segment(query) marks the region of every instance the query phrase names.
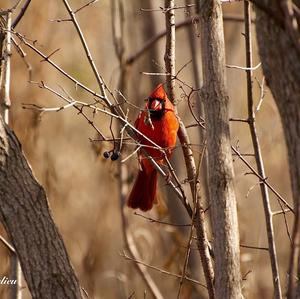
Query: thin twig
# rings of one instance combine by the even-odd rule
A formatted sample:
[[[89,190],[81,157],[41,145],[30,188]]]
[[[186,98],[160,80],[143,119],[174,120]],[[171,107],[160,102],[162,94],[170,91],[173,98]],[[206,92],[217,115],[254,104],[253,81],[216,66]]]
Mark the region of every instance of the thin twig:
[[[282,210],[281,210],[273,212],[272,213],[273,216],[282,215],[280,214],[291,212],[289,209],[284,209]]]
[[[78,114],[81,114],[96,131],[101,137],[103,140],[107,140],[105,136],[100,129],[95,126],[94,122],[90,120],[88,116],[83,112],[83,107],[88,107],[94,111],[100,111],[107,114],[111,116],[112,114],[110,112],[92,105],[74,100],[69,94],[68,98],[64,96],[50,87],[44,84],[44,82],[41,82],[38,86],[49,91],[54,94],[68,103],[78,111]],[[59,111],[63,108],[61,107],[49,108],[38,107],[40,106],[29,104],[25,104],[25,106],[23,105],[24,109],[28,108],[33,107],[38,110],[47,112],[47,111],[51,112],[55,111],[55,112]]]
[[[137,147],[130,155],[129,155],[125,158],[121,160],[121,163],[124,163],[125,162],[133,156],[140,150],[142,146],[140,145],[138,146]]]
[[[131,64],[132,64],[137,60],[145,53],[157,42],[166,35],[167,31],[165,29],[158,33],[158,34],[151,38],[143,44],[142,48],[137,51],[126,59],[126,64],[130,65]],[[178,30],[185,27],[199,22],[199,18],[197,15],[186,19],[186,20],[179,22],[175,25],[175,29]],[[242,16],[236,15],[226,14],[223,16],[224,20],[231,21],[243,22],[244,18]]]
[[[200,173],[202,162],[203,162],[206,150],[206,141],[200,157],[198,167],[195,171],[193,163],[191,166],[190,172],[194,171],[194,179],[190,183],[193,199],[194,205],[196,210],[195,219],[195,227],[197,238],[197,245],[200,256],[203,266],[204,273],[208,289],[209,299],[215,299],[214,281],[214,272],[212,260],[213,254],[207,235],[205,223],[205,213],[209,208],[204,209],[204,208],[201,202],[200,185],[198,178]]]
[[[100,0],[92,0],[90,1],[74,11],[74,14],[78,13],[78,12],[87,7],[99,1]]]
[[[185,203],[185,207],[188,209],[190,209],[189,204],[187,199],[183,188],[182,187],[178,177],[177,176],[174,169],[171,164],[165,153],[164,155],[164,159],[171,173],[171,174],[175,181],[177,185],[181,192],[183,199],[183,200]]]
[[[13,22],[12,24],[12,28],[15,28],[23,17],[31,1],[32,0],[26,0],[25,4],[23,6],[20,11],[20,12],[16,18]]]
[[[13,7],[12,7],[8,10],[12,12],[18,8],[22,1],[23,0],[17,0],[15,4],[14,3]]]
[[[179,283],[179,287],[177,295],[177,299],[180,299],[180,296],[184,280],[185,279],[188,265],[189,257],[190,257],[191,247],[193,239],[194,221],[196,209],[196,205],[193,212],[192,220],[192,224],[190,228],[189,237],[186,249],[185,255],[183,268],[182,272],[182,276]]]
[[[269,252],[269,248],[267,247],[263,247],[253,246],[241,244],[240,243],[240,247],[250,249],[260,250],[267,251]]]
[[[151,223],[156,223],[166,225],[178,227],[189,227],[193,225],[191,224],[177,224],[163,221],[155,219],[154,219],[150,217],[145,216],[137,212],[134,212],[134,215],[141,217],[147,220]]]
[[[260,97],[259,101],[255,110],[255,115],[260,109],[264,99],[265,93],[264,88],[265,78],[263,75],[262,82],[260,83],[258,82],[260,89]]]
[[[28,71],[28,81],[31,81],[32,79],[32,68],[31,64],[27,61],[26,57],[27,55],[20,45],[16,42],[14,38],[12,36],[12,42],[15,48],[22,59]]]
[[[256,68],[252,68],[252,49],[251,26],[250,16],[251,14],[251,4],[246,0],[244,3],[245,25],[245,33],[246,55],[246,62],[247,70],[246,68],[247,80],[247,91],[248,113],[249,126],[255,157],[257,167],[259,175],[264,178],[266,177],[262,155],[256,129],[253,96],[252,75],[252,71]],[[271,264],[273,279],[273,283],[275,295],[275,298],[280,299],[282,298],[278,265],[275,241],[274,238],[274,230],[273,226],[272,213],[270,203],[269,195],[267,185],[260,183],[261,194],[262,198],[265,216],[269,251],[270,260]]]
[[[174,0],[165,0],[165,7],[170,8],[165,12],[166,36],[166,46],[165,50],[164,59],[166,71],[172,78],[168,78],[167,83],[168,96],[172,103],[176,104],[175,99],[175,80],[171,79],[176,77],[175,64],[175,13],[174,9],[175,5]]]
[[[124,253],[120,255],[122,256],[126,259],[134,262],[135,263],[141,264],[149,268],[159,272],[166,275],[175,277],[181,279],[181,275],[172,273],[168,271],[164,270],[154,266],[150,265],[139,260],[135,260],[130,257]],[[183,278],[188,281],[196,284],[202,287],[207,288],[205,285],[198,281],[193,279],[186,276]]]
[[[259,178],[261,182],[267,186],[276,196],[293,214],[294,212],[294,211],[290,204],[281,196],[267,180],[267,179],[261,176],[251,165],[241,154],[234,146],[230,146],[233,151],[246,166],[251,170],[253,174]]]
[[[193,110],[193,108],[191,102],[191,94],[189,95],[187,100],[189,109],[194,119],[201,128],[205,128],[205,127],[202,120],[202,123],[195,114]],[[201,130],[200,130],[201,132],[203,131]]]
[[[233,65],[228,65],[227,63],[226,67],[228,68],[232,68],[246,71],[253,71],[258,69],[261,65],[261,63],[259,63],[254,67],[244,67]]]
[[[85,38],[77,21],[75,14],[72,10],[67,0],[62,0],[70,16],[78,34],[87,57],[96,79],[100,89],[103,97],[103,101],[110,107],[112,107],[112,103],[109,100],[106,95],[106,92],[104,82],[98,71],[86,42]]]
[[[229,121],[238,122],[243,122],[247,123],[250,121],[248,119],[236,118],[230,118]]]
[[[16,253],[14,248],[4,237],[0,235],[0,241],[14,254]]]
[[[60,51],[60,48],[59,48],[57,49],[56,49],[50,53],[47,57],[47,58],[41,60],[40,62],[42,62],[46,61],[52,56],[59,51]]]
[[[36,108],[34,109],[39,111],[46,112],[58,112],[71,107],[77,104],[77,101],[73,101],[68,104],[58,107],[53,107],[47,108],[40,106],[36,104],[31,104],[25,103],[21,104],[23,105],[23,109],[27,109]]]
[[[158,9],[154,8],[140,8],[141,11],[146,12],[161,12],[166,13],[171,10],[180,9],[187,9],[187,8],[195,6],[197,4],[188,4],[184,5],[175,5],[171,7],[161,7],[161,5]]]
[[[11,68],[10,66],[11,64],[11,46],[12,42],[11,37],[11,22],[12,12],[7,12],[6,19],[5,37],[3,46],[4,50],[0,55],[4,54],[3,55],[3,62],[1,63],[2,67],[1,74],[1,84],[0,88],[2,95],[1,109],[4,122],[8,125],[9,123],[9,112],[11,104],[10,95]]]
[[[55,62],[48,58],[48,56],[43,53],[39,50],[32,44],[27,41],[26,38],[19,33],[14,32],[15,35],[28,47],[40,56],[56,69],[58,71],[63,75],[74,83],[76,87],[81,87],[81,88],[95,97],[96,97],[103,100],[104,98],[103,96],[96,92],[92,90],[76,79],[70,75],[55,63]]]

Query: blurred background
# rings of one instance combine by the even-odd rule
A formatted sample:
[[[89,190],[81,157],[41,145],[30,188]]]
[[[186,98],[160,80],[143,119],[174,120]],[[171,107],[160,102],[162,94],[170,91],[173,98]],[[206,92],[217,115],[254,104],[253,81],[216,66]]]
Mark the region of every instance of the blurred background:
[[[23,60],[14,49],[12,57],[11,106],[10,121],[37,178],[46,190],[53,217],[65,242],[70,258],[81,283],[92,298],[128,298],[132,293],[135,298],[144,298],[145,286],[132,262],[123,257],[124,244],[121,219],[118,180],[118,163],[102,157],[103,152],[112,149],[112,144],[89,141],[99,137],[93,127],[72,107],[58,112],[44,113],[22,109],[22,103],[31,103],[46,107],[58,107],[65,104],[58,97],[28,81],[42,82],[62,93],[67,92],[79,101],[92,102],[93,98],[64,77],[40,57],[24,45],[21,45],[32,68],[31,77]],[[165,37],[161,38],[128,67],[125,82],[120,86],[120,66],[115,50],[112,26],[113,11],[118,15],[117,7],[111,7],[114,1],[104,0],[95,3],[81,10],[76,14],[96,64],[107,85],[114,92],[123,86],[122,92],[130,102],[140,107],[157,83],[164,82],[165,77],[145,75],[141,72],[164,72]],[[51,58],[64,70],[91,89],[100,92],[77,34],[71,22],[58,22],[54,20],[69,18],[62,1],[33,1],[16,30],[35,43],[36,47],[47,55],[59,49]],[[125,207],[125,215],[142,261],[148,264],[181,275],[188,240],[189,228],[152,223]],[[269,89],[264,85],[265,96],[257,115],[257,125],[267,176],[274,187],[287,201],[292,202],[286,151],[279,115]],[[238,158],[234,157],[236,191],[241,245],[267,247],[266,230],[260,190],[256,179]],[[155,0],[123,1],[124,23],[123,41],[125,59],[137,52],[153,37],[165,29],[165,16],[159,7],[164,7],[164,1]],[[241,267],[243,277],[243,291],[245,298],[273,298],[273,290],[268,251],[241,248]],[[184,26],[176,31],[176,70],[187,64],[177,77],[193,88],[200,86],[195,77],[192,61],[200,63],[200,42],[198,25],[195,21],[191,26]],[[237,17],[243,17],[243,2],[223,4],[226,50],[226,64],[231,65],[245,66],[244,25]],[[227,68],[227,82],[230,99],[230,118],[247,118],[246,77],[245,71],[232,68]],[[161,203],[148,213],[138,213],[161,221],[175,223],[190,223],[177,197],[160,181]],[[282,286],[284,290],[289,251],[289,239],[283,215],[274,217],[275,234]],[[231,122],[231,134],[232,144],[238,146],[241,153],[249,154],[253,153],[248,124],[239,122]],[[151,269],[147,269],[166,299],[177,297],[179,279]],[[190,93],[189,88],[178,80],[176,88],[179,114],[187,126],[195,123],[183,92]],[[205,283],[194,241],[188,271],[190,277]],[[207,298],[204,287],[188,282],[184,282],[181,298]],[[203,146],[199,127],[188,128],[196,160],[200,157]],[[110,118],[100,113],[95,115],[87,112],[106,136],[110,136]],[[9,274],[9,251],[0,242],[0,277]],[[180,181],[184,181],[186,176],[181,149],[177,147],[173,159]],[[262,78],[261,67],[254,71],[254,95],[256,106],[260,100]],[[125,162],[128,169],[128,182],[131,186],[138,167],[137,158],[133,156]],[[195,15],[193,7],[176,9],[176,24],[180,23]],[[255,40],[255,29],[252,25],[254,65],[260,63]],[[134,151],[134,145],[128,143],[122,153],[122,160]],[[88,1],[78,0],[69,1],[73,10],[81,7]],[[133,123],[139,110],[129,106],[129,119]],[[6,9],[14,5],[13,1],[0,0],[0,9]],[[280,208],[274,195],[270,194],[272,209],[277,212]],[[193,93],[191,101],[197,114],[197,93]],[[0,285],[0,298],[6,298],[7,294],[5,286]],[[24,280],[23,298],[31,298]],[[196,56],[192,55],[191,42],[195,44]],[[246,156],[249,163],[256,165],[252,156]],[[178,0],[175,5],[184,6],[187,2]],[[113,120],[113,128],[117,135],[117,123]],[[288,223],[291,228],[291,216],[287,214]],[[0,227],[1,235],[6,236],[4,229]],[[205,176],[199,179],[205,182]],[[148,291],[146,298],[151,298]]]

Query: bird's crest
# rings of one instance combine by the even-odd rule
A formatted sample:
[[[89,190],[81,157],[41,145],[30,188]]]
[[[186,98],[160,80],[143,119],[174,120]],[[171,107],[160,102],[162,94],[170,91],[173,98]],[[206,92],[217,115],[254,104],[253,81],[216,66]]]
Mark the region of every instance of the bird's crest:
[[[162,84],[159,84],[153,91],[149,97],[150,98],[154,98],[166,100],[167,96],[167,95],[164,89]]]

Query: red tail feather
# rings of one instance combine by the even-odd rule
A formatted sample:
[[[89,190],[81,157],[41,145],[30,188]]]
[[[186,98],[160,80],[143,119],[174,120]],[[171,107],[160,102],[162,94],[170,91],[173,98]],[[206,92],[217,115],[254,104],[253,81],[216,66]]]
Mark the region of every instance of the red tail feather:
[[[138,175],[131,192],[128,199],[128,206],[134,209],[140,208],[143,211],[149,211],[152,207],[154,202],[156,202],[157,177],[157,172],[154,168],[150,173],[144,169],[139,171]]]

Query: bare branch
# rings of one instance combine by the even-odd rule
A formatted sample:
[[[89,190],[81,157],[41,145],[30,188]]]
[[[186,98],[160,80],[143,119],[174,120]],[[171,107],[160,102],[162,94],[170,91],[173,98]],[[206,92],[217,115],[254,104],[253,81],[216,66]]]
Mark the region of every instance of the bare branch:
[[[79,36],[85,52],[96,79],[102,94],[103,98],[103,99],[110,108],[112,105],[106,95],[105,86],[103,80],[98,71],[95,64],[90,51],[87,45],[86,41],[82,32],[75,16],[75,14],[72,10],[67,0],[62,0],[70,16]]]
[[[3,244],[13,253],[15,254],[15,250],[13,246],[2,236],[0,234],[0,239]]]
[[[14,20],[12,24],[12,28],[15,28],[23,17],[31,1],[32,0],[26,0],[26,1],[22,8],[21,9],[20,13],[18,15],[15,20]]]
[[[137,146],[135,150],[129,155],[125,158],[121,160],[121,163],[124,163],[125,162],[137,153],[138,153],[138,151],[143,147],[140,145],[138,146]]]
[[[204,220],[204,214],[202,210],[200,202],[199,183],[196,176],[196,167],[192,150],[191,150],[189,138],[185,127],[182,121],[179,118],[179,127],[178,136],[182,146],[185,163],[187,169],[188,179],[190,183],[191,192],[193,197],[194,208],[196,209],[195,220],[195,224],[198,241],[197,243],[207,285],[210,299],[214,299],[213,276],[214,276],[211,258],[209,251],[209,243],[207,239],[206,230]],[[166,50],[164,58],[166,66],[166,70],[171,76],[167,76],[167,85],[170,99],[175,105],[175,89],[174,91],[176,74],[175,67],[175,11],[171,9],[165,14],[167,38],[166,39]],[[165,0],[165,6],[170,8],[174,7],[174,0]],[[192,219],[192,213],[190,212],[190,216]]]
[[[50,53],[47,57],[40,61],[40,62],[47,61],[48,61],[49,58],[59,51],[60,51],[60,48],[59,48],[55,50]]]
[[[261,250],[269,252],[269,248],[267,247],[249,246],[251,245],[240,244],[240,247],[244,248],[251,249]]]
[[[182,276],[177,274],[172,273],[168,271],[158,268],[143,262],[138,260],[134,260],[128,256],[124,253],[120,255],[126,259],[132,261],[136,263],[141,264],[149,268],[159,272],[163,274],[164,274],[175,277],[181,279]],[[188,281],[196,284],[201,286],[202,287],[207,288],[205,285],[198,281],[190,278],[186,276],[183,278]]]
[[[79,8],[74,11],[74,14],[78,13],[78,12],[87,7],[99,1],[100,0],[92,0],[88,2]]]
[[[271,213],[273,214],[271,215],[275,216],[280,215],[284,213],[291,212],[289,209],[284,209],[282,210],[277,211]]]
[[[192,224],[190,228],[189,239],[188,237],[188,242],[185,254],[184,263],[182,272],[182,276],[180,280],[179,287],[177,295],[177,299],[180,299],[181,292],[183,283],[186,276],[187,268],[190,254],[192,242],[193,240],[194,219],[196,210],[196,205],[193,212],[192,220]]]
[[[127,58],[126,63],[128,65],[132,64],[137,60],[150,48],[157,42],[166,35],[167,32],[168,31],[164,30],[158,33],[158,34],[147,41],[144,44],[141,49],[140,49],[133,54]],[[195,24],[199,22],[199,16],[196,15],[186,19],[186,20],[179,22],[175,25],[175,29],[178,30],[186,26],[189,26]],[[227,14],[225,15],[224,16],[224,20],[228,21],[232,21],[243,22],[244,20],[243,16]],[[251,21],[254,22],[254,20]]]
[[[252,172],[255,175],[266,185],[287,208],[293,213],[294,213],[294,211],[290,204],[281,196],[267,180],[267,179],[261,176],[247,161],[234,146],[230,146],[233,151],[240,159]]]
[[[228,65],[227,63],[226,67],[228,68],[232,68],[248,71],[253,71],[258,69],[261,65],[261,63],[258,63],[256,66],[252,67],[244,67],[232,65]],[[245,21],[246,23],[246,20]]]
[[[12,42],[11,35],[11,21],[12,13],[7,11],[6,17],[6,21],[5,36],[3,48],[3,53],[0,54],[2,58],[1,65],[1,72],[0,89],[1,93],[0,98],[0,103],[1,105],[0,110],[5,123],[9,125],[9,112],[11,104],[10,93],[10,86],[11,74],[10,76],[11,69],[10,64],[11,66],[11,46]]]
[[[251,8],[249,1],[244,1],[245,27],[246,60],[246,64],[247,68],[246,72],[247,76],[247,91],[248,113],[248,121],[255,157],[256,163],[258,170],[259,175],[264,178],[266,177],[262,155],[256,129],[255,117],[253,100],[252,81],[252,72],[254,68],[252,68],[252,49],[251,20],[250,22]],[[275,298],[280,299],[282,298],[279,273],[278,264],[275,241],[274,238],[274,231],[272,217],[272,213],[270,203],[269,195],[267,185],[260,183],[261,192],[264,209],[267,233],[271,265],[273,278],[273,283],[275,295]]]
[[[28,81],[31,81],[32,79],[32,68],[31,64],[27,61],[26,56],[27,56],[26,54],[20,45],[16,42],[14,38],[12,36],[12,41],[15,48],[22,59],[28,71]]]
[[[147,220],[151,223],[154,223],[166,225],[180,227],[189,227],[193,225],[191,224],[177,224],[163,221],[154,219],[150,217],[145,216],[136,212],[134,212],[134,215],[136,215],[141,217]]]
[[[164,59],[165,62],[166,72],[172,77],[167,79],[167,89],[169,98],[172,103],[176,104],[175,99],[175,81],[174,79],[176,75],[175,66],[175,13],[174,9],[175,5],[174,0],[165,0],[165,5],[168,9],[165,14],[166,24],[166,45]]]
[[[45,60],[63,75],[74,83],[76,87],[80,87],[92,95],[98,98],[103,100],[104,98],[103,96],[92,90],[80,82],[70,75],[65,71],[61,68],[53,61],[46,55],[39,50],[33,45],[27,41],[25,37],[18,33],[14,32],[17,37],[28,47],[31,49]]]
[[[260,89],[260,97],[259,101],[255,110],[255,115],[260,109],[264,99],[265,93],[264,89],[265,77],[264,78],[263,76],[262,81],[261,83],[258,82]]]

